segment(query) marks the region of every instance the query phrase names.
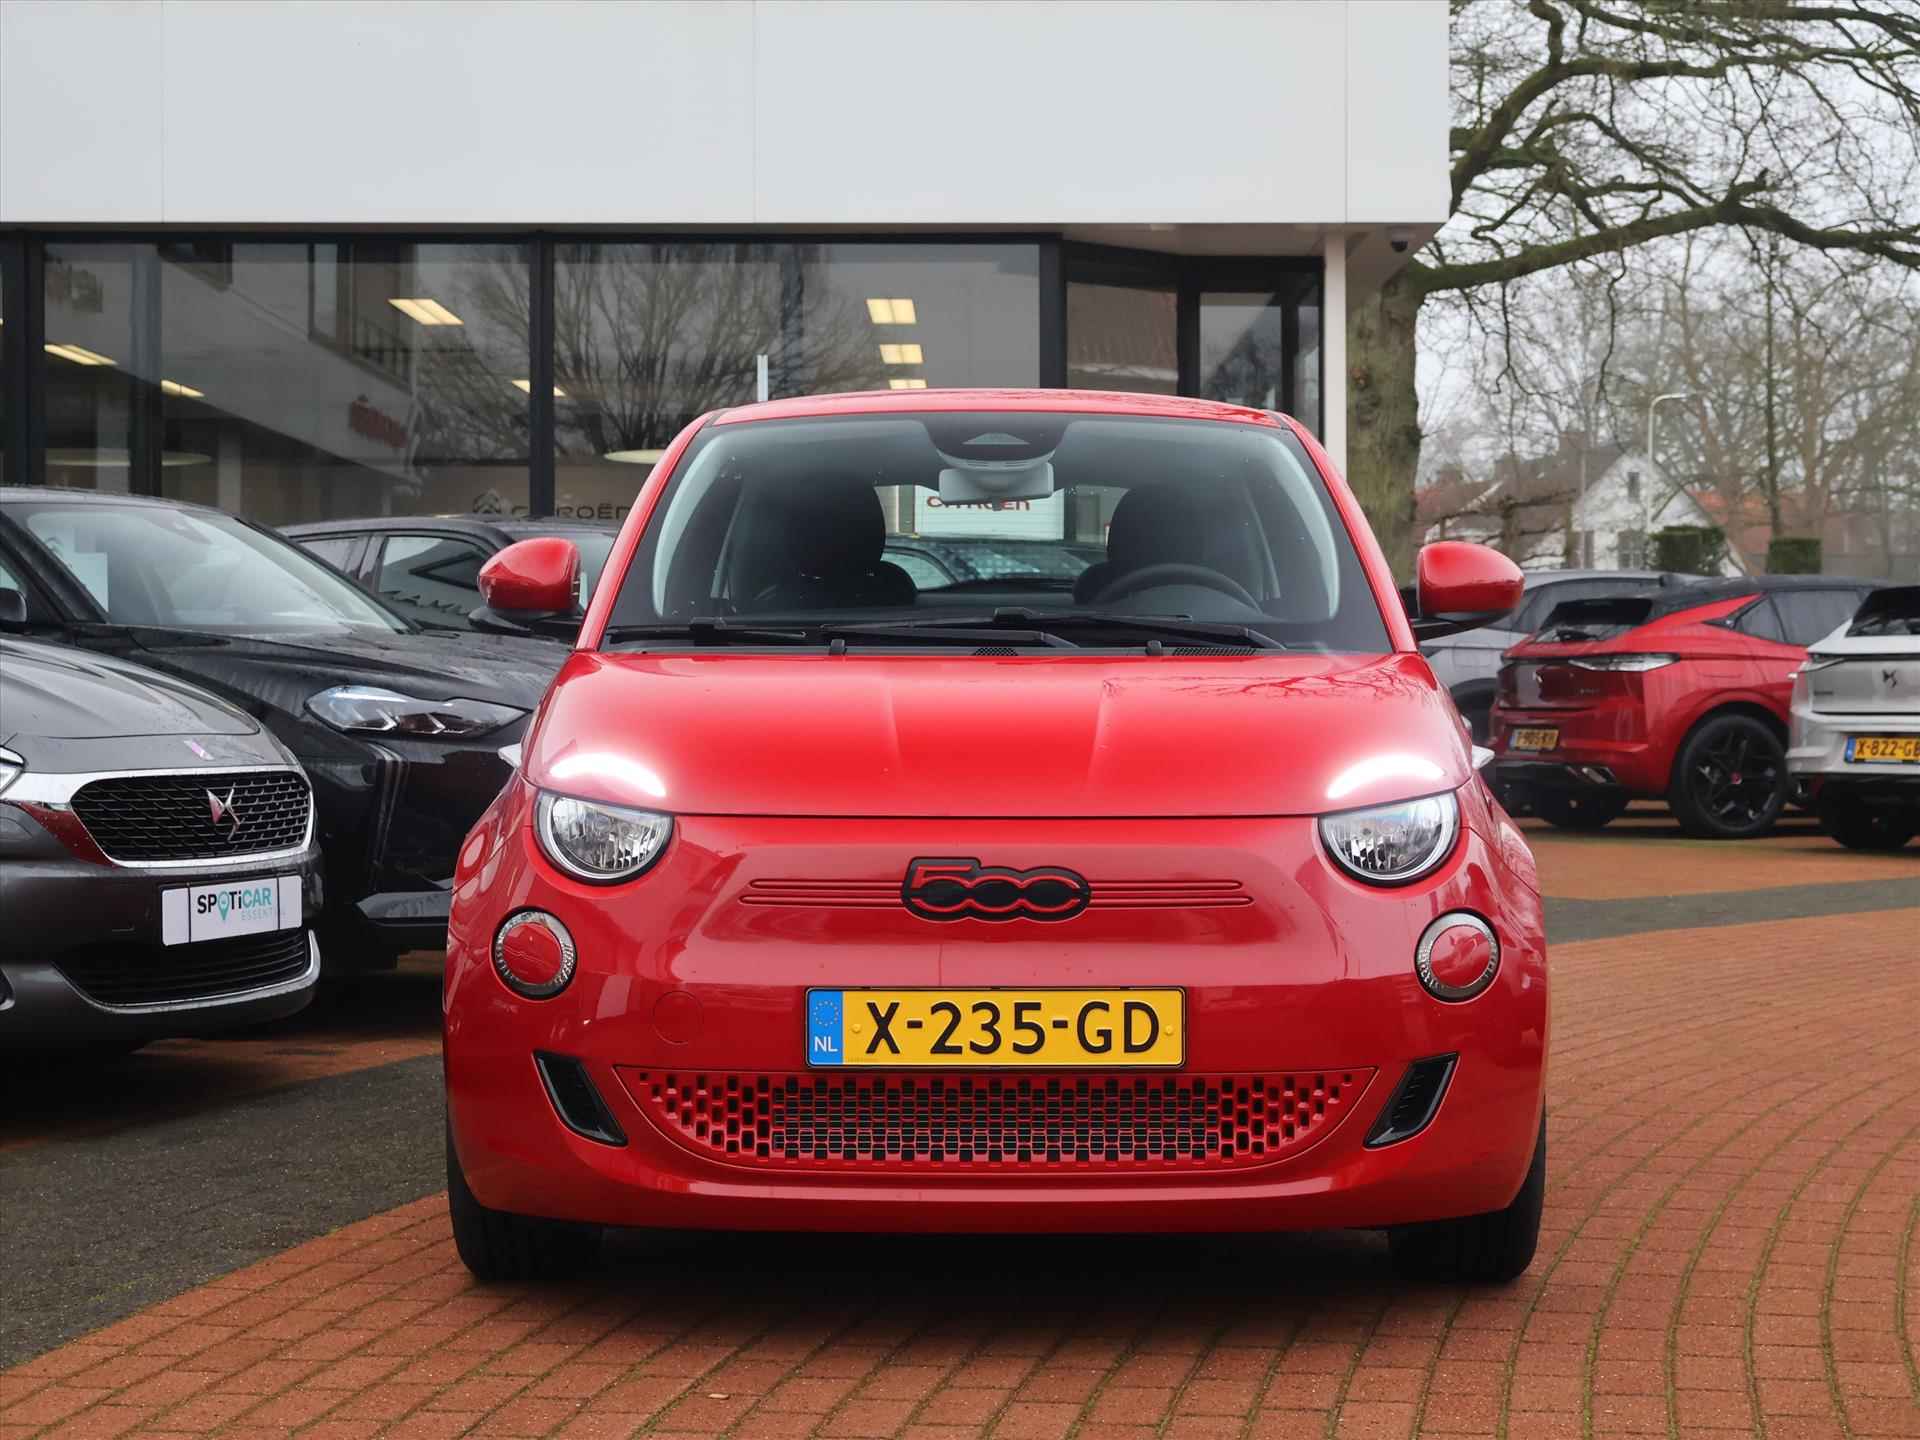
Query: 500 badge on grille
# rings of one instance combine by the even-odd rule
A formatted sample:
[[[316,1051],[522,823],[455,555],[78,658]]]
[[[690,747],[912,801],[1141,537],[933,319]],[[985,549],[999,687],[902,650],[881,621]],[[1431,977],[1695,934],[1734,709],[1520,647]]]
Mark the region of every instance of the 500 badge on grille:
[[[951,1069],[1026,1067],[1170,1068],[1182,1065],[1184,1049],[1184,991],[1170,988],[1109,990],[810,990],[807,995],[807,1062],[813,1066],[874,1066]]]
[[[1084,877],[1067,868],[1048,866],[1023,870],[983,865],[974,858],[917,858],[909,862],[902,888],[902,901],[910,911],[926,919],[944,921],[971,919],[1002,921],[1021,919],[1043,921],[1066,920],[1083,912],[1091,896],[1091,887]]]

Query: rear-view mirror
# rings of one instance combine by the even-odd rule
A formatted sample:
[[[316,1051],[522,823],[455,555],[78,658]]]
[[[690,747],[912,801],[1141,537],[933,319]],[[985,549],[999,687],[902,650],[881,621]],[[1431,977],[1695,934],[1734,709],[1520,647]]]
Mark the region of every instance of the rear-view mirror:
[[[582,618],[579,605],[580,557],[574,542],[554,535],[520,541],[497,552],[484,563],[477,578],[484,604],[473,612],[470,619],[476,629],[489,632],[567,639],[577,637]]]
[[[1417,615],[1409,616],[1416,639],[1423,640],[1465,631],[1495,622],[1518,606],[1523,596],[1524,576],[1511,560],[1486,546],[1456,541],[1440,541],[1423,547],[1418,554],[1416,587]]]

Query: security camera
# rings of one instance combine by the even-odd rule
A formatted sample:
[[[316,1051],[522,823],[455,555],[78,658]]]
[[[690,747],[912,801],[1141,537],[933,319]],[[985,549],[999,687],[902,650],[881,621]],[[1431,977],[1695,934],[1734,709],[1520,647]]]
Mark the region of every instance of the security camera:
[[[1405,253],[1409,248],[1412,237],[1410,228],[1405,226],[1388,227],[1387,234],[1388,241],[1394,253]]]

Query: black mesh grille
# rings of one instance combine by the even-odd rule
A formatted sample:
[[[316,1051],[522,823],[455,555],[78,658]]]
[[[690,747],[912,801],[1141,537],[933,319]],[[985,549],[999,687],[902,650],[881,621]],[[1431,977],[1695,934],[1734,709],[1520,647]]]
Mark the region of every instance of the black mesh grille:
[[[236,994],[294,980],[304,973],[309,963],[307,931],[296,928],[269,934],[172,946],[103,945],[80,948],[56,959],[56,965],[73,984],[95,1002],[106,1005],[133,1005],[205,999]]]
[[[308,783],[295,771],[270,771],[253,773],[134,775],[92,781],[75,794],[73,808],[103,852],[120,863],[231,858],[298,847],[306,836],[310,803]],[[222,813],[215,819],[215,800]]]
[[[1371,1070],[1231,1076],[1072,1077],[675,1074],[621,1069],[622,1080],[658,1125],[697,1150],[745,1163],[891,1169],[902,1167],[1074,1167],[1183,1170],[1254,1165],[1279,1157],[1336,1123],[1366,1086]]]

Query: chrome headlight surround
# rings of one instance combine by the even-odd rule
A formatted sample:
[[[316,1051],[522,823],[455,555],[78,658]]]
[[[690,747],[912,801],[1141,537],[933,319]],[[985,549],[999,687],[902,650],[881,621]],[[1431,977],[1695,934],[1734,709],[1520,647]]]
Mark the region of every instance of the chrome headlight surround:
[[[535,828],[541,852],[556,867],[573,878],[592,884],[614,884],[639,876],[659,860],[672,836],[672,818],[665,814],[595,802],[541,790],[536,803]]]
[[[0,746],[0,794],[4,794],[9,787],[26,771],[26,760],[16,752]]]
[[[1325,815],[1318,820],[1317,830],[1325,850],[1344,873],[1364,883],[1384,887],[1406,885],[1432,872],[1453,853],[1459,830],[1459,811],[1456,796],[1450,791],[1413,799]]]

